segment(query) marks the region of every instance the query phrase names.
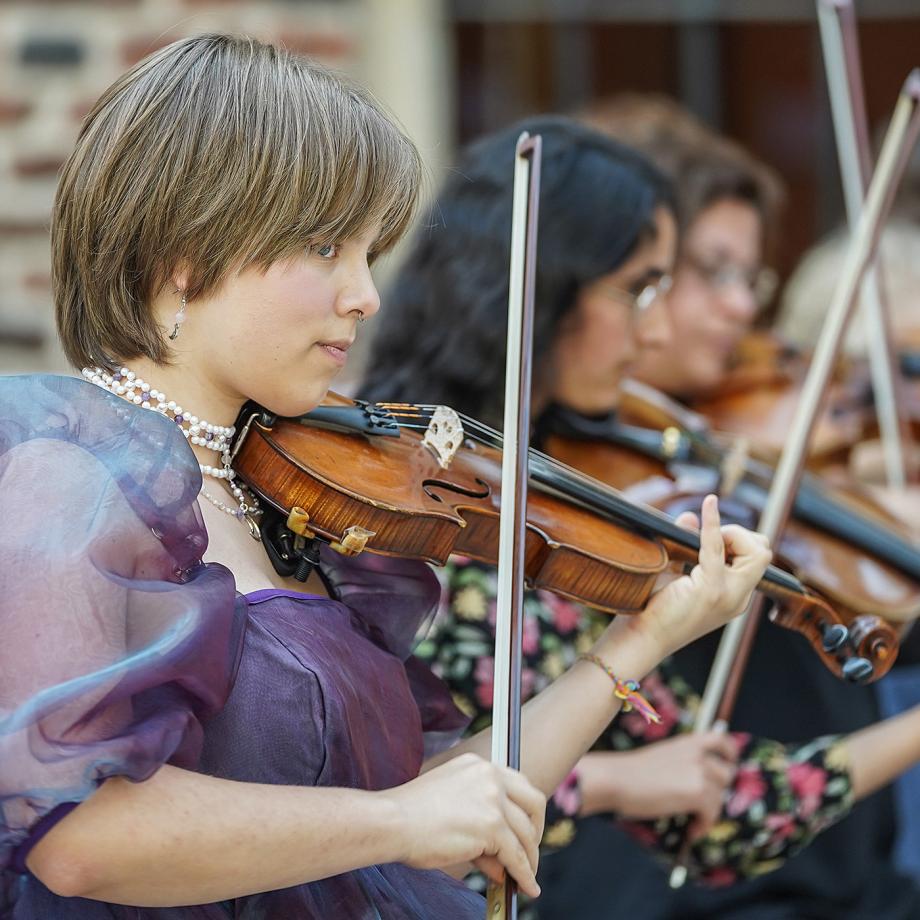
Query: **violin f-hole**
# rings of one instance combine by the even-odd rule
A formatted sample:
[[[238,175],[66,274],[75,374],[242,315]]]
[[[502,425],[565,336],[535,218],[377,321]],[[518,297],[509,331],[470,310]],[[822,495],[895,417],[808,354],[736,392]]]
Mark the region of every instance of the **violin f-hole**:
[[[424,480],[422,484],[425,494],[434,500],[440,502],[445,500],[434,490],[439,489],[470,498],[485,499],[491,495],[491,489],[488,483],[478,477],[473,481],[482,488],[478,490],[455,483],[432,479]]]

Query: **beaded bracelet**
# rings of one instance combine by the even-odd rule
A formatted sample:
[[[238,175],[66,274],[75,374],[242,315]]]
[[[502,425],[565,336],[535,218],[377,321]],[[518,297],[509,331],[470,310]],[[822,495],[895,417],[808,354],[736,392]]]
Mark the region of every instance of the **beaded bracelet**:
[[[627,713],[634,709],[650,724],[658,724],[662,721],[660,716],[653,706],[639,693],[640,683],[634,680],[620,680],[600,657],[592,654],[581,654],[579,658],[597,665],[610,677],[614,685],[614,695],[622,701],[622,710]]]

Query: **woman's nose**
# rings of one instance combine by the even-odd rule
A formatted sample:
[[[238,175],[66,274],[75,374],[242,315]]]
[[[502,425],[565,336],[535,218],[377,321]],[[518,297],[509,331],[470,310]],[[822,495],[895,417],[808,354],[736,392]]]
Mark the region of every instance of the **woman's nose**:
[[[670,318],[666,304],[666,296],[662,295],[656,298],[653,302],[640,316],[636,328],[636,337],[637,343],[642,349],[662,348],[670,342],[672,333]]]
[[[378,312],[380,307],[380,297],[378,292],[369,267],[364,259],[360,259],[361,264],[354,267],[347,275],[338,299],[339,312],[343,314],[358,313],[364,318],[368,318]]]

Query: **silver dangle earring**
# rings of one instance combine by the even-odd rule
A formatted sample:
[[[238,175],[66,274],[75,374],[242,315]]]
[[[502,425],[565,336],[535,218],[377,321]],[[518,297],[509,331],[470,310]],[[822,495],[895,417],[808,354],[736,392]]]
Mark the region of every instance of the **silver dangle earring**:
[[[185,314],[187,301],[185,291],[182,294],[180,307],[175,316],[174,328],[168,338],[173,341],[179,336],[180,326],[185,319]]]

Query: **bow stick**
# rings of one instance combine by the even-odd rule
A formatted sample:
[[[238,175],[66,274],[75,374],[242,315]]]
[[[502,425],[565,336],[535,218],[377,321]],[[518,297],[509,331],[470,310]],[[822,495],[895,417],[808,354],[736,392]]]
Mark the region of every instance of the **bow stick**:
[[[827,388],[847,323],[854,309],[864,271],[874,254],[882,226],[920,130],[920,69],[915,69],[908,77],[900,93],[856,229],[851,237],[844,268],[839,278],[806,378],[788,441],[779,460],[758,528],[775,546],[788,519],[804,466],[808,440]],[[706,732],[712,727],[726,731],[759,623],[764,598],[756,597],[741,616],[736,618],[724,629],[694,725],[694,732]],[[669,880],[671,887],[680,887],[686,881],[689,844],[686,840]]]
[[[502,468],[492,738],[492,762],[518,769],[520,764],[520,724],[525,536],[528,475],[532,340],[537,232],[542,138],[523,131],[516,144],[513,194]],[[487,920],[517,920],[517,887],[506,873],[504,883],[489,885],[487,897]]]
[[[856,18],[852,0],[817,0],[819,25],[845,202],[850,232],[855,232],[864,203],[872,168],[867,116],[860,63]],[[867,266],[861,292],[862,318],[866,326],[870,371],[888,484],[903,489],[908,479],[911,436],[905,413],[898,410],[904,403],[900,375],[896,371],[890,313],[878,254]]]

